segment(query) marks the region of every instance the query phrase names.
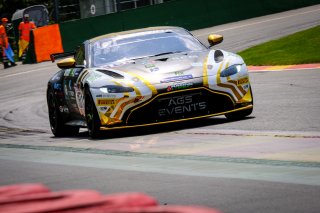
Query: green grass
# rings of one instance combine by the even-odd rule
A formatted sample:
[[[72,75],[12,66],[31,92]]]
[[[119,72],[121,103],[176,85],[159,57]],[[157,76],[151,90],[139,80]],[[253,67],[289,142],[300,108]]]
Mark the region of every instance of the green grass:
[[[299,64],[316,63],[320,63],[320,26],[318,26],[313,28],[290,35],[277,40],[273,40],[269,42],[247,49],[238,53],[238,54],[242,56],[247,65],[290,65]]]

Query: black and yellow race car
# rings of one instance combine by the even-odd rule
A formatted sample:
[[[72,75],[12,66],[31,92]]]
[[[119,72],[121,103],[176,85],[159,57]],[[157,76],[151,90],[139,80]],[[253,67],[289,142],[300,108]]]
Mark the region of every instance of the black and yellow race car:
[[[73,58],[66,58],[58,62],[57,66],[61,69],[48,81],[47,100],[50,123],[53,134],[57,136],[76,134],[80,127],[87,127],[91,137],[97,137],[102,130],[106,130],[160,124],[182,121],[219,115],[223,115],[231,119],[239,119],[251,114],[253,109],[253,99],[246,65],[241,56],[211,47],[223,41],[223,36],[212,34],[208,36],[210,47],[204,45],[185,29],[178,27],[153,27],[104,35],[85,41],[74,53]]]

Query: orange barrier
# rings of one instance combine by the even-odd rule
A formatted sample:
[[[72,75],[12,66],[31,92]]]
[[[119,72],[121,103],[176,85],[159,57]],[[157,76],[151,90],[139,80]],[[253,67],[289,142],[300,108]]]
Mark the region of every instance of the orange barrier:
[[[60,53],[64,52],[60,33],[60,29],[58,24],[52,24],[54,25],[50,25],[38,28],[33,30],[34,40],[34,46],[36,58],[36,61],[39,62],[50,60],[50,55],[54,53]]]

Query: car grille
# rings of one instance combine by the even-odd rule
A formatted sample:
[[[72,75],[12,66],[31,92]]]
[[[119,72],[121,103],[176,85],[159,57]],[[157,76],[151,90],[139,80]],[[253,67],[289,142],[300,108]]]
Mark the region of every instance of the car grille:
[[[205,88],[199,88],[195,89],[189,89],[181,91],[176,91],[158,95],[150,101],[139,106],[133,109],[128,112],[126,121],[127,125],[147,124],[148,123],[164,122],[174,120],[186,119],[194,117],[199,117],[207,115],[219,113],[235,109],[234,108],[234,105],[231,97],[224,93],[219,92],[215,92]]]

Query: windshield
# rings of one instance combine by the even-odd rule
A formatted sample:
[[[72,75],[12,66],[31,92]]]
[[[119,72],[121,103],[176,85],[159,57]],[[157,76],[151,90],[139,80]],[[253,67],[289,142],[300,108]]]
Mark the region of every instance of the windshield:
[[[177,29],[173,30],[169,29],[170,30],[160,30],[116,36],[109,38],[104,38],[94,42],[91,46],[91,62],[93,67],[97,67],[116,62],[136,59],[141,58],[181,52],[200,51],[206,49],[201,43],[186,31],[181,29]]]

